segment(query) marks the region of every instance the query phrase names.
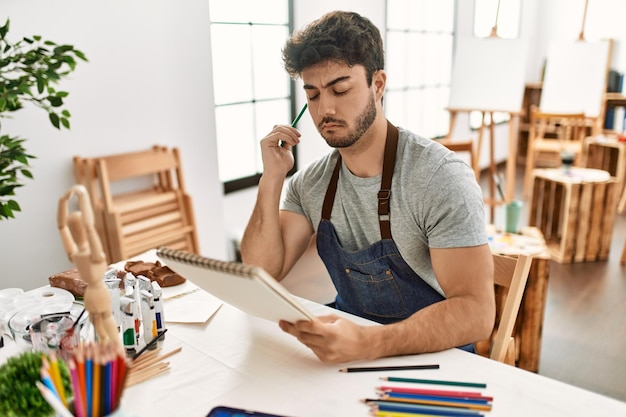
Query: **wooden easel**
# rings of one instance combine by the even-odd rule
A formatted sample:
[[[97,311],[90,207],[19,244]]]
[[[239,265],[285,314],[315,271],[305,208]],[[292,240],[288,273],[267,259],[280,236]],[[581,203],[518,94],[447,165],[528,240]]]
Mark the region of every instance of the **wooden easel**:
[[[455,124],[457,115],[462,112],[469,113],[473,111],[478,111],[481,115],[481,123],[478,132],[478,136],[477,147],[473,153],[474,159],[471,163],[478,180],[480,171],[479,163],[487,117],[489,118],[489,196],[484,199],[485,203],[490,206],[490,221],[493,222],[495,217],[495,207],[505,203],[514,199],[516,168],[516,142],[515,117],[520,115],[521,111],[521,101],[520,103],[520,112],[515,112],[508,110],[476,108],[449,108],[445,109],[450,113],[450,121],[449,130],[446,140],[450,141]],[[497,112],[509,113],[509,148],[506,166],[506,193],[501,189],[499,183],[496,183],[497,179],[497,172],[495,160],[495,126],[493,120],[493,114]],[[489,38],[498,38],[497,31],[497,24],[500,5],[500,1],[498,1],[494,24],[491,31]]]
[[[497,176],[497,169],[495,161],[495,126],[493,122],[493,113],[502,111],[490,109],[458,109],[448,108],[447,110],[450,114],[450,121],[449,132],[445,140],[451,140],[452,133],[456,122],[456,118],[459,113],[477,111],[481,113],[481,124],[478,130],[478,136],[472,166],[478,179],[480,170],[479,164],[487,115],[490,121],[489,126],[489,196],[484,199],[485,203],[490,206],[490,219],[492,223],[495,218],[495,206],[504,204],[514,199],[516,170],[516,142],[515,117],[519,116],[520,112],[513,112],[507,111],[510,117],[508,122],[509,132],[509,147],[506,165],[506,191],[501,190],[505,195],[501,195],[497,188],[496,180]]]

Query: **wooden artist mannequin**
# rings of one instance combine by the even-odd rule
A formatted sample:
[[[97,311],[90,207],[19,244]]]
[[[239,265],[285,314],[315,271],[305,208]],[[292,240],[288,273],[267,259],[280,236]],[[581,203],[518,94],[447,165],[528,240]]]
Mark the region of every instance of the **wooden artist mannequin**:
[[[74,185],[59,201],[57,219],[62,241],[70,261],[74,264],[78,271],[80,278],[88,284],[85,290],[84,299],[85,308],[94,327],[99,340],[104,343],[113,343],[118,351],[123,352],[123,348],[111,310],[111,300],[109,292],[104,282],[104,278],[107,267],[106,259],[101,243],[94,226],[94,217],[87,190],[83,185]],[[77,198],[79,210],[68,214],[68,203],[74,194]]]

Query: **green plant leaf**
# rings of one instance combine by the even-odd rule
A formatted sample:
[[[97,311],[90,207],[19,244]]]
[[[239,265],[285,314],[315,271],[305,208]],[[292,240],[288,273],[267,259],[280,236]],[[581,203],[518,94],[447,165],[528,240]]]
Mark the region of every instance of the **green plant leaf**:
[[[59,117],[56,113],[52,112],[50,113],[49,114],[49,120],[51,121],[52,125],[58,129],[60,128]]]
[[[59,107],[63,105],[63,100],[60,98],[56,96],[49,96],[47,99],[50,103],[52,107]]]
[[[4,203],[0,202],[0,217],[10,218],[14,218],[14,216],[11,209],[7,204],[2,204]]]
[[[7,17],[5,25],[0,26],[0,119],[30,103],[46,111],[51,124],[57,129],[70,128],[70,112],[63,108],[68,91],[56,91],[55,87],[63,79],[75,70],[77,60],[88,61],[84,53],[67,44],[60,45],[50,40],[44,40],[41,35],[26,36],[15,42],[9,42],[6,38],[9,32],[10,21]],[[2,196],[14,195],[17,188],[23,186],[21,179],[32,179],[33,175],[29,167],[29,160],[36,157],[27,153],[23,146],[24,139],[4,135],[0,137],[0,219],[13,217],[14,212],[20,211],[17,201],[2,199]],[[0,411],[0,416],[5,414]]]

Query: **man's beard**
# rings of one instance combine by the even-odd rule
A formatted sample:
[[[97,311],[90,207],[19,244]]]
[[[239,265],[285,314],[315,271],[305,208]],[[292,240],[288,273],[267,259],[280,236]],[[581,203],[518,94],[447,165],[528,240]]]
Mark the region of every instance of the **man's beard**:
[[[324,118],[320,123],[318,129],[328,144],[330,146],[334,148],[344,148],[349,147],[356,143],[370,127],[373,123],[377,114],[374,95],[372,92],[367,106],[364,111],[360,114],[356,120],[356,128],[352,132],[348,132],[347,136],[341,137],[337,137],[333,136],[329,137],[325,136],[322,132],[321,127],[324,123],[334,122],[338,122],[337,120],[330,118]]]

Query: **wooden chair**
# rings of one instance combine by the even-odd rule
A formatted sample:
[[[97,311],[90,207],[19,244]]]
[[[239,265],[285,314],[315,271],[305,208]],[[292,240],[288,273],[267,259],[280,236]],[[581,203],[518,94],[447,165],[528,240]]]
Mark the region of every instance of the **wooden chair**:
[[[450,139],[442,139],[436,141],[438,142],[450,150],[457,153],[462,152],[467,152],[469,156],[469,161],[470,167],[474,170],[475,176],[478,182],[480,175],[480,171],[478,168],[479,163],[475,160],[473,140],[461,141],[453,141]]]
[[[539,156],[548,154],[560,164],[560,153],[565,151],[572,152],[575,156],[574,165],[581,165],[583,152],[584,140],[587,134],[587,121],[584,113],[548,113],[540,111],[535,105],[531,107],[529,134],[527,150],[526,167],[524,186],[524,195],[527,199],[530,195],[532,182],[532,171],[536,168]]]
[[[74,157],[74,170],[77,182],[84,184],[89,192],[96,219],[96,229],[101,236],[108,261],[112,263],[129,258],[161,245],[197,253],[199,248],[191,199],[185,190],[179,153],[177,148],[170,149],[160,146],[155,146],[148,150],[91,158]]]
[[[494,360],[515,366],[516,358],[516,347],[513,332],[532,263],[532,256],[522,255],[515,257],[493,254],[494,266],[494,282],[496,293],[496,305],[497,309],[494,330],[490,338],[476,344],[476,348],[479,354],[489,357]]]

